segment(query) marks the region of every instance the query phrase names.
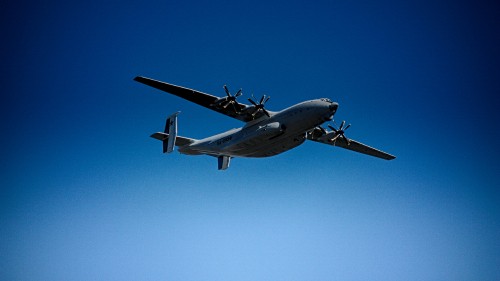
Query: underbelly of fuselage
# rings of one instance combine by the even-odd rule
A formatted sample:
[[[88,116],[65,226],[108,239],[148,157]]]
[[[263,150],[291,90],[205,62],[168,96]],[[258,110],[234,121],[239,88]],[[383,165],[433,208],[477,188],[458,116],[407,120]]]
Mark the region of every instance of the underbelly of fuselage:
[[[285,133],[281,135],[274,137],[266,139],[255,139],[242,142],[232,146],[231,148],[225,149],[225,152],[232,156],[243,157],[253,157],[257,158],[273,156],[284,152],[296,147],[302,144],[305,140],[305,134],[297,135],[290,135]]]
[[[279,130],[263,132],[256,134],[247,134],[244,132],[239,132],[219,139],[213,142],[179,148],[179,152],[184,154],[195,155],[206,154],[215,156],[248,157],[255,158],[270,157],[285,152],[298,146],[305,142],[306,138],[306,133],[304,129],[290,128],[284,128]]]
[[[286,132],[278,132],[274,134],[255,136],[239,137],[235,135],[224,139],[232,139],[226,143],[222,144],[220,140],[210,144],[204,144],[182,147],[179,148],[179,152],[188,155],[202,155],[204,154],[216,156],[248,157],[257,158],[274,156],[296,147],[303,143],[305,140],[305,133],[296,134],[298,133],[291,134]]]

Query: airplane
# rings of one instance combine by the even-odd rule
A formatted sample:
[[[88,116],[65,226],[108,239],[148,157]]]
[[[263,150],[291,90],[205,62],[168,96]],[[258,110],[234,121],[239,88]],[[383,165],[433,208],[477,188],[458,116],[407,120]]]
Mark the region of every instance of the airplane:
[[[177,121],[179,112],[175,112],[167,118],[164,131],[152,134],[151,137],[163,142],[163,153],[170,153],[174,151],[174,147],[178,147],[178,151],[182,154],[191,155],[208,155],[218,158],[218,170],[225,170],[229,167],[231,159],[237,157],[249,157],[258,158],[274,156],[301,145],[307,140],[344,148],[353,151],[392,161],[395,156],[366,145],[345,136],[345,132],[351,125],[345,126],[344,120],[337,129],[331,125],[326,125],[331,131],[320,126],[326,122],[331,121],[338,108],[339,104],[327,98],[323,98],[305,101],[276,112],[268,110],[264,106],[271,97],[264,95],[258,100],[253,97],[248,99],[250,105],[241,103],[236,99],[242,95],[241,89],[233,96],[225,84],[223,87],[227,96],[219,97],[195,90],[137,75],[134,80],[162,91],[169,93],[217,112],[244,122],[244,126],[202,139],[196,139],[178,136]]]

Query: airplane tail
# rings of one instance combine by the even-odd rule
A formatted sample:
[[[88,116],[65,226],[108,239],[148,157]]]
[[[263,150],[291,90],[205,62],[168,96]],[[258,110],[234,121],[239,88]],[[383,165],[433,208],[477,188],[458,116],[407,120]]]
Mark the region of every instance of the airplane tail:
[[[164,132],[158,132],[151,135],[151,137],[162,141],[163,145],[163,153],[170,153],[174,150],[174,146],[182,146],[190,144],[196,141],[193,139],[177,136],[177,117],[180,112],[176,112],[167,118],[165,126]]]

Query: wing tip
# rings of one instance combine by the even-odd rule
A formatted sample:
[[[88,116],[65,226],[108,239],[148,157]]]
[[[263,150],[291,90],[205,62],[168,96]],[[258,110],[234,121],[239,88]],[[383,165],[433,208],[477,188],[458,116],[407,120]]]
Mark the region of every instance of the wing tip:
[[[396,156],[392,155],[388,155],[385,159],[388,160],[392,160],[396,159]]]
[[[140,82],[146,78],[142,76],[137,76],[132,79],[135,81]]]
[[[154,138],[158,140],[163,141],[167,139],[168,139],[168,134],[166,134],[162,132],[159,132],[155,133],[149,136],[152,138]]]

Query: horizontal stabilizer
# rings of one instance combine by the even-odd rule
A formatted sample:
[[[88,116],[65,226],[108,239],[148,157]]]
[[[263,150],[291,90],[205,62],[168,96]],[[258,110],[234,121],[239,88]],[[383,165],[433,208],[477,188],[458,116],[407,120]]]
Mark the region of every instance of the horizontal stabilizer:
[[[197,140],[180,136],[177,136],[176,138],[175,145],[178,146],[183,146],[188,145],[195,142]],[[152,133],[151,137],[156,139],[162,141],[168,140],[169,134],[161,132],[158,132],[153,134]]]

